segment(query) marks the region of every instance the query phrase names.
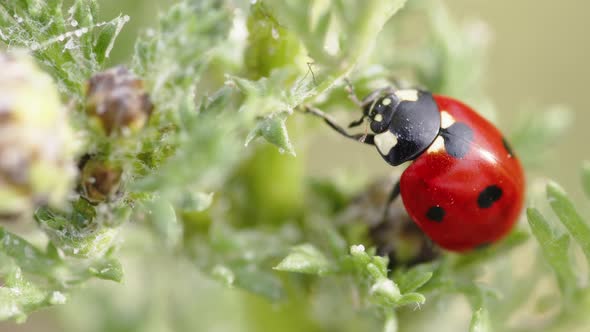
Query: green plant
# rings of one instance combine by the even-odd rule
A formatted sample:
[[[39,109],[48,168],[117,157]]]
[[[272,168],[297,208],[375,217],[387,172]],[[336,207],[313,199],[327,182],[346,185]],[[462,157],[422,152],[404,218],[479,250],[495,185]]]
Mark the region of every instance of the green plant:
[[[97,74],[116,75],[117,70],[108,71],[110,51],[128,16],[121,16],[106,22],[99,21],[97,0],[77,0],[65,11],[62,1],[9,0],[0,5],[0,37],[10,51],[26,48],[55,81],[68,110],[69,122],[79,139],[76,158],[80,161],[79,189],[70,184],[71,199],[46,206],[36,203],[35,224],[9,225],[0,229],[0,319],[24,320],[34,309],[64,303],[74,288],[93,278],[121,281],[126,266],[118,258],[133,260],[154,280],[138,293],[139,277],[121,287],[138,299],[134,309],[114,310],[114,294],[82,290],[75,293],[89,298],[103,309],[89,308],[93,323],[70,321],[72,330],[159,330],[163,325],[176,331],[202,325],[188,313],[198,305],[171,280],[161,277],[163,271],[189,285],[196,271],[229,287],[244,289],[269,301],[284,303],[297,325],[279,324],[282,329],[304,330],[425,329],[433,307],[412,311],[427,302],[447,303],[452,294],[463,294],[472,307],[471,331],[524,330],[526,325],[507,326],[503,324],[536,293],[534,287],[545,268],[539,259],[522,278],[506,278],[510,265],[505,258],[517,254],[528,238],[527,229],[519,228],[501,243],[466,255],[447,254],[435,262],[387,271],[388,259],[376,255],[367,238],[365,224],[337,227],[334,223],[361,187],[356,180],[310,179],[305,170],[299,142],[310,128],[297,109],[311,103],[329,111],[339,107],[353,109],[344,94],[344,79],[350,78],[361,95],[403,74],[415,84],[465,99],[494,120],[493,105],[481,89],[480,79],[484,69],[485,43],[455,23],[439,1],[372,0],[368,1],[266,1],[182,0],[160,15],[156,28],[144,31],[127,66],[136,76],[127,80],[142,83],[154,107],[153,112],[133,112],[142,116],[130,130],[105,130],[104,120],[89,108],[87,81]],[[570,244],[575,241],[588,257],[590,231],[558,186],[549,184],[548,200],[569,233],[557,233],[534,207],[527,211],[530,227],[544,257],[554,271],[560,287],[558,313],[545,327],[556,330],[585,319],[583,312],[588,307],[586,286],[579,284],[570,257]],[[529,168],[540,164],[536,148],[558,137],[568,121],[557,123],[551,119],[567,119],[567,111],[550,109],[531,121],[525,121],[513,131],[515,149]],[[423,13],[430,22],[426,38],[408,46],[397,43],[412,13]],[[256,319],[267,307],[257,298],[239,298],[252,316],[253,330],[273,329],[272,324],[256,326]],[[173,294],[169,303],[156,303],[147,298],[152,294]],[[99,195],[90,195],[87,185],[104,178]],[[331,318],[325,307],[349,314],[340,321]],[[478,280],[483,267],[494,266],[487,282]],[[590,193],[590,170],[584,165],[584,188]],[[133,100],[144,100],[142,89],[132,92]],[[75,309],[82,318],[85,304]]]

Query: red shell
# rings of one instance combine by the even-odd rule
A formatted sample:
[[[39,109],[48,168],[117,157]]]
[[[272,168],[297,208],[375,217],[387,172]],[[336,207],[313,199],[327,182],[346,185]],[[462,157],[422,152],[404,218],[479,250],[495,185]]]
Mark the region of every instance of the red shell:
[[[436,142],[413,162],[403,173],[400,182],[401,194],[404,205],[410,216],[431,239],[445,249],[455,251],[464,251],[494,242],[506,235],[516,222],[522,210],[525,180],[522,167],[505,142],[500,131],[468,106],[449,97],[434,95],[440,112],[446,111],[455,121],[463,123],[473,130],[473,140],[466,155],[461,158],[454,158],[442,149],[435,149]],[[483,190],[491,186],[501,189],[500,197],[495,196],[487,208],[477,202]],[[430,208],[438,209],[440,220],[436,221],[428,217]]]

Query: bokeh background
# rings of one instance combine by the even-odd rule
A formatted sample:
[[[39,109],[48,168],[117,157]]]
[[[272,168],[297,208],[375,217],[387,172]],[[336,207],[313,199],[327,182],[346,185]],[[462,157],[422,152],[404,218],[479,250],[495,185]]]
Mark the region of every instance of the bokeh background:
[[[590,41],[587,35],[590,28],[590,2],[583,0],[549,1],[525,0],[511,1],[467,0],[450,0],[446,2],[456,20],[481,20],[489,26],[492,39],[489,50],[489,65],[485,81],[487,93],[497,106],[499,125],[505,130],[511,130],[513,115],[524,105],[541,109],[548,105],[563,104],[572,110],[574,121],[567,135],[554,146],[557,152],[536,175],[558,180],[580,203],[579,173],[580,161],[589,158],[588,133],[590,94],[586,91],[590,85]],[[52,308],[32,315],[26,324],[0,323],[0,331],[171,331],[170,326],[162,325],[161,316],[177,317],[178,325],[193,331],[299,331],[306,326],[305,315],[294,308],[275,307],[264,300],[237,290],[230,290],[197,274],[188,262],[161,260],[157,254],[146,247],[144,258],[125,261],[127,281],[122,285],[93,282],[83,289],[67,304],[59,308]],[[300,143],[310,147],[305,157],[312,171],[318,174],[328,174],[335,169],[343,169],[374,173],[376,177],[391,171],[374,151],[359,144],[344,144],[340,138],[327,130],[312,137],[319,144]],[[113,64],[128,61],[137,32],[154,25],[157,12],[173,2],[166,0],[101,0],[101,12],[105,19],[121,13],[131,15],[131,21],[124,29],[112,55]],[[177,299],[188,296],[191,301],[174,304]],[[287,320],[299,321],[295,328],[285,324]],[[148,306],[136,307],[136,303],[151,302]],[[175,285],[191,285],[191,289],[186,289]],[[108,299],[117,297],[116,306]],[[457,330],[465,330],[466,326],[460,325]],[[132,247],[134,239],[127,239]],[[91,293],[93,303],[87,301]],[[143,326],[135,325],[140,320]],[[367,326],[358,326],[359,331]],[[256,325],[248,323],[256,320]]]

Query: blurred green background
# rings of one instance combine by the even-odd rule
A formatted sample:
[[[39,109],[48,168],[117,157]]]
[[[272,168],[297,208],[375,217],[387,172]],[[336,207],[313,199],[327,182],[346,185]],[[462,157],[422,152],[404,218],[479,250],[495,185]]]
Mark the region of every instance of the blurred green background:
[[[590,139],[585,125],[590,122],[590,102],[586,90],[590,83],[590,67],[586,62],[590,57],[590,41],[586,34],[590,27],[590,2],[582,0],[569,0],[561,2],[542,2],[531,0],[522,0],[513,2],[477,0],[452,0],[445,2],[457,22],[483,21],[489,28],[491,42],[488,50],[487,93],[495,103],[498,114],[499,126],[506,131],[512,130],[511,116],[526,106],[540,110],[550,105],[565,105],[573,111],[574,119],[571,131],[564,139],[556,143],[555,150],[559,151],[558,158],[543,167],[543,175],[560,181],[576,197],[581,194],[578,184],[580,160],[590,158],[590,149],[583,144]],[[341,139],[326,130],[326,135],[318,136],[319,144],[310,145],[308,159],[313,161],[310,166],[315,173],[328,174],[336,167],[350,169],[359,169],[386,174],[390,169],[373,150],[356,144],[341,144]],[[102,0],[101,14],[106,18],[123,13],[131,16],[131,21],[124,28],[112,55],[113,63],[127,61],[132,53],[132,46],[138,32],[153,25],[159,9],[167,8],[173,0],[144,0],[128,1]],[[348,150],[361,158],[350,158],[343,152]]]
[[[578,184],[580,160],[590,158],[587,146],[590,99],[585,90],[590,84],[590,67],[586,62],[590,57],[590,44],[588,38],[590,2],[582,0],[556,2],[528,0],[512,1],[464,0],[449,0],[448,4],[452,14],[458,21],[481,20],[489,25],[492,40],[489,50],[489,65],[486,82],[488,94],[497,105],[499,126],[508,131],[513,127],[513,115],[526,104],[541,109],[548,105],[562,104],[572,108],[574,115],[574,122],[568,135],[554,147],[558,153],[543,168],[543,172],[531,176],[541,176],[558,180],[577,199],[582,194]],[[78,331],[172,331],[177,329],[160,325],[159,315],[177,317],[176,328],[184,326],[190,331],[268,331],[272,330],[297,331],[306,326],[307,316],[293,308],[272,306],[261,299],[237,290],[231,290],[198,275],[188,262],[160,261],[153,248],[145,252],[145,257],[125,263],[128,282],[121,285],[102,282],[92,282],[64,306],[43,311],[32,315],[26,324],[0,323],[0,331],[63,331],[62,318],[69,314],[67,330]],[[359,144],[346,144],[329,130],[312,137],[321,144],[309,144],[310,140],[294,142],[298,151],[308,146],[309,150],[305,157],[312,171],[318,174],[330,174],[336,169],[371,171],[376,175],[386,174],[391,170],[374,151]],[[139,30],[154,25],[157,12],[171,4],[170,0],[102,0],[102,14],[106,19],[120,13],[131,15],[131,21],[124,29],[112,55],[113,63],[126,62],[132,52],[131,46]],[[174,305],[177,297],[165,298],[174,294],[186,297],[187,293],[194,297],[188,307],[183,304]],[[284,324],[285,318],[300,322],[294,328]],[[116,296],[122,299],[114,308],[108,299]],[[135,303],[151,302],[150,306],[138,308]],[[88,294],[93,294],[94,304],[84,300]],[[176,289],[175,285],[191,285],[191,289]],[[350,326],[351,330],[364,330],[366,326]],[[134,270],[134,264],[140,264],[148,267]],[[133,245],[135,239],[126,239],[126,245]],[[117,317],[113,322],[105,321],[105,317]],[[142,321],[144,326],[134,326],[136,321]],[[168,275],[157,274],[161,270],[168,271]],[[257,325],[248,326],[250,321],[257,321]],[[460,325],[457,330],[465,330],[466,326]],[[333,314],[345,316],[345,311]]]

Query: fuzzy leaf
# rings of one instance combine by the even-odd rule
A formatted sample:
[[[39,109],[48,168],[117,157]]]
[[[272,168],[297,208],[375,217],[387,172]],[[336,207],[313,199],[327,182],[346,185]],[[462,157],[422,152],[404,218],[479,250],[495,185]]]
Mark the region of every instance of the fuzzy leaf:
[[[519,157],[525,165],[534,166],[542,166],[548,154],[553,150],[548,147],[555,145],[571,125],[573,121],[572,111],[562,106],[551,106],[541,112],[536,108],[526,108],[519,113],[525,113],[518,122],[518,127],[514,134],[510,135],[510,142]]]
[[[122,280],[123,274],[121,263],[113,258],[101,258],[94,260],[78,260],[70,261],[61,259],[55,247],[50,244],[46,254],[32,245],[24,239],[14,234],[8,232],[0,227],[0,251],[13,259],[15,263],[21,271],[45,277],[56,282],[60,287],[72,285],[86,280],[92,277],[119,282]]]
[[[232,270],[225,266],[221,265],[217,265],[211,270],[211,275],[215,278],[221,281],[228,286],[234,285],[233,284],[235,280],[235,275]]]
[[[581,247],[588,261],[590,262],[590,227],[579,214],[571,201],[563,189],[555,183],[551,182],[547,186],[547,194],[548,200],[553,210],[568,231]]]
[[[28,281],[24,280],[20,269],[15,269],[11,274],[6,277],[4,285],[0,287],[0,320],[13,319],[21,322],[25,320],[28,313],[35,310],[48,305],[48,293],[41,290]]]
[[[396,271],[394,279],[396,280],[402,293],[412,292],[418,289],[428,282],[432,278],[434,266],[428,265],[419,265],[409,270],[404,272]]]
[[[288,112],[277,112],[270,115],[259,121],[254,130],[250,133],[246,139],[245,145],[247,145],[254,139],[258,137],[262,137],[270,143],[276,145],[281,153],[286,152],[294,156],[296,155],[292,144],[289,139],[285,122],[288,116]]]
[[[281,281],[275,276],[264,271],[258,270],[252,266],[237,267],[232,270],[235,275],[235,279],[234,284],[237,286],[256,294],[258,294],[274,301],[281,299],[285,295]]]
[[[272,12],[267,7],[264,1],[259,1],[251,6],[247,22],[248,34],[248,40],[244,55],[245,65],[251,77],[256,78],[265,77],[269,76],[272,70],[293,64],[297,62],[302,62],[304,55],[299,40],[294,36],[292,32],[280,25],[273,16]]]
[[[386,1],[382,0],[372,0],[361,2],[351,2],[337,1],[331,2],[324,12],[315,12],[313,1],[307,0],[300,1],[287,1],[273,2],[269,4],[279,23],[285,26],[294,33],[303,43],[308,51],[311,58],[325,66],[336,68],[341,64],[347,62],[351,65],[370,51],[377,36],[385,23],[400,9],[405,5],[405,0]],[[328,39],[328,26],[330,21],[340,28],[336,31],[337,37],[341,45],[355,45],[355,47],[341,47],[335,50],[325,46]],[[319,16],[318,22],[312,22],[312,17]]]
[[[396,303],[397,306],[403,306],[413,304],[420,305],[418,304],[423,304],[426,302],[426,298],[423,294],[411,292],[412,293],[406,293],[402,295],[402,296]]]
[[[63,215],[58,212],[45,208],[40,208],[36,212],[34,217],[39,225],[50,238],[55,245],[68,255],[84,258],[94,258],[103,256],[111,246],[118,232],[117,228],[101,227],[92,219],[94,218],[93,209],[87,211],[75,208],[70,215]]]
[[[84,93],[84,81],[93,73],[101,69],[105,59],[112,48],[118,34],[130,18],[126,16],[121,16],[109,22],[96,22],[97,8],[97,2],[93,0],[79,0],[75,1],[65,15],[62,1],[26,1],[8,0],[0,4],[0,31],[6,31],[7,35],[0,39],[7,44],[9,48],[24,48],[32,51],[33,55],[41,62],[58,81],[63,90],[69,92],[71,97],[81,101]]]
[[[213,202],[213,193],[193,192],[189,192],[182,201],[181,206],[183,211],[190,212],[200,212],[204,211],[210,207]]]
[[[196,113],[193,107],[192,98],[187,98],[179,112],[184,113],[183,133],[178,134],[177,146],[173,155],[167,158],[157,170],[152,171],[150,175],[139,179],[131,185],[133,190],[144,191],[157,191],[171,201],[183,200],[185,190],[217,185],[226,175],[229,170],[239,161],[241,156],[240,152],[243,145],[240,141],[238,124],[247,120],[241,117],[245,114],[235,114],[226,109],[222,102],[213,104],[200,114]],[[217,97],[228,101],[231,91],[223,89],[223,94]],[[223,122],[224,126],[220,128],[219,124]]]
[[[166,200],[159,197],[145,203],[145,208],[146,218],[160,238],[164,240],[168,246],[175,247],[180,241],[183,232],[181,224],[179,223],[173,206]]]
[[[56,263],[56,261],[45,256],[40,250],[33,246],[23,239],[6,231],[0,227],[0,251],[11,257],[17,261],[20,268],[27,272],[42,274],[49,272]]]
[[[93,47],[96,58],[99,63],[103,63],[107,59],[109,58],[110,53],[112,50],[115,42],[125,23],[130,19],[126,16],[119,16],[119,17],[103,25],[97,29],[97,36]]]
[[[526,242],[530,236],[527,231],[515,229],[504,239],[498,243],[467,253],[457,256],[453,265],[455,269],[463,269],[490,260],[501,257],[512,250],[516,247]]]
[[[316,248],[310,244],[303,244],[291,249],[291,253],[280,262],[274,269],[281,271],[296,272],[300,273],[321,275],[330,271],[332,267],[326,257]]]
[[[94,276],[100,279],[113,281],[117,282],[121,282],[123,278],[124,273],[121,264],[118,260],[112,258],[108,258],[93,262],[87,270]]]
[[[557,276],[561,288],[564,294],[571,294],[571,291],[577,282],[576,276],[572,268],[569,252],[570,242],[570,237],[566,234],[556,234],[556,232],[536,208],[528,208],[527,213],[528,220],[532,231],[538,242],[541,247],[543,255]]]

